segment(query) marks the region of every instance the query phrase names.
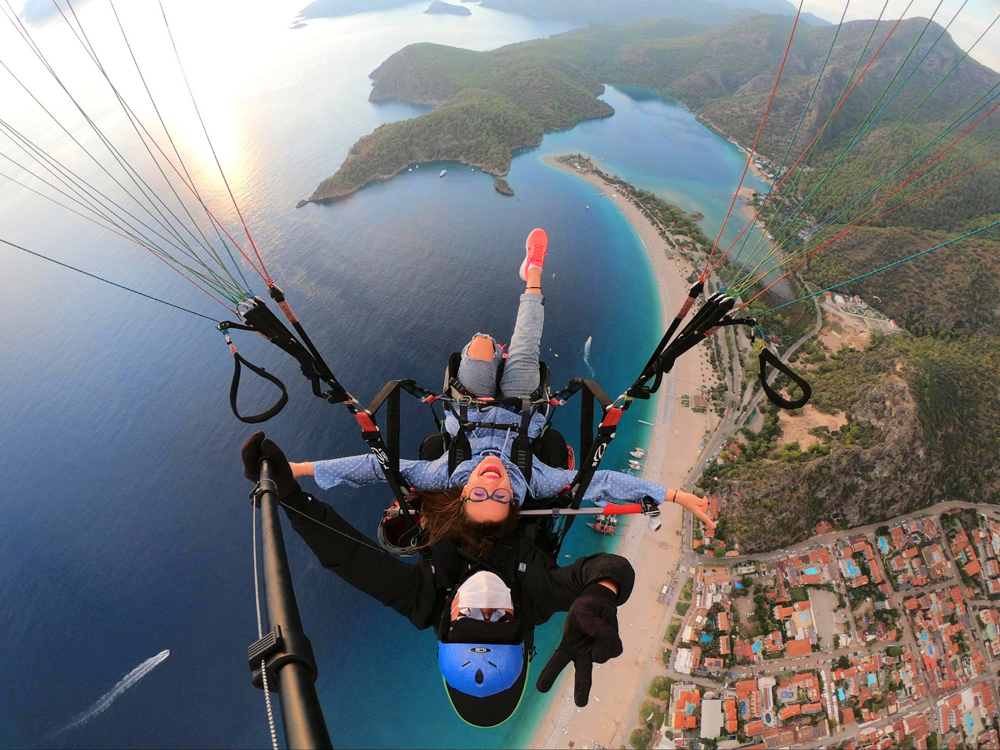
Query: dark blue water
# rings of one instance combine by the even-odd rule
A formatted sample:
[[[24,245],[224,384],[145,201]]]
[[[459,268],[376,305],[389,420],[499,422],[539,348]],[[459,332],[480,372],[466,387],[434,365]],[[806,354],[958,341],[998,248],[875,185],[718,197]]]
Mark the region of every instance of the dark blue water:
[[[251,518],[237,448],[251,429],[232,418],[226,401],[233,360],[210,322],[192,318],[1,249],[6,293],[0,297],[0,421],[4,491],[0,492],[0,614],[5,674],[0,690],[0,746],[264,746],[268,740],[262,694],[250,686],[245,647],[256,638],[251,569]],[[524,238],[535,225],[547,228],[551,247],[545,275],[547,326],[542,348],[557,385],[583,373],[583,344],[592,335],[591,366],[612,396],[628,386],[660,334],[661,316],[650,265],[634,232],[615,207],[581,180],[542,164],[544,153],[572,150],[596,152],[630,179],[649,163],[683,164],[669,145],[688,136],[700,145],[690,155],[723,154],[700,171],[706,195],[736,182],[742,165],[731,148],[669,102],[606,94],[620,115],[547,137],[542,147],[520,153],[509,178],[517,198],[499,196],[491,178],[457,164],[429,165],[330,206],[291,207],[341,161],[350,143],[378,124],[418,113],[408,106],[367,104],[367,73],[400,45],[426,39],[483,48],[566,28],[480,10],[465,27],[424,15],[416,5],[390,13],[319,23],[293,33],[276,14],[245,33],[272,42],[270,57],[246,49],[236,61],[251,71],[205,107],[210,127],[230,123],[217,145],[275,278],[342,381],[364,401],[390,378],[410,377],[437,389],[447,356],[480,329],[506,341],[514,321]],[[323,571],[291,531],[288,546],[302,615],[320,665],[319,688],[335,745],[369,747],[496,747],[524,745],[546,703],[534,690],[516,717],[495,731],[473,730],[452,715],[437,672],[432,638]],[[210,302],[147,255],[40,202],[4,188],[3,236],[216,316]],[[313,398],[293,363],[255,336],[237,339],[242,352],[289,383],[292,403],[265,428],[294,461],[363,453],[355,421],[343,410]],[[135,667],[166,648],[172,654],[101,714],[71,731],[53,736]],[[352,522],[371,534],[390,493],[339,491],[325,496]],[[627,449],[649,438],[634,419],[650,417],[649,404],[634,407],[604,465],[622,467]],[[414,406],[407,411],[403,454],[414,455],[420,438],[434,428],[428,415]],[[597,550],[603,541],[579,523],[564,551],[573,557]],[[551,653],[561,625],[554,621],[537,634],[541,658]],[[198,27],[177,23],[181,47],[197,57]],[[221,199],[202,152],[194,166],[213,200]],[[568,408],[558,424],[576,442],[576,408]],[[665,116],[684,123],[682,130],[655,135]],[[272,396],[249,386],[247,409]],[[194,144],[197,125],[176,114]],[[195,89],[208,87],[203,67]]]

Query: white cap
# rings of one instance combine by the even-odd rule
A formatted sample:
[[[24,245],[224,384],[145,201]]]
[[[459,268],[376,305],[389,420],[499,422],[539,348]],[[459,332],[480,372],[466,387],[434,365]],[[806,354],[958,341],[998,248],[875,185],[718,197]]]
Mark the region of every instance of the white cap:
[[[513,605],[511,592],[501,578],[492,572],[480,571],[471,576],[463,583],[459,587],[457,592],[458,606],[464,609],[500,609],[513,610]]]

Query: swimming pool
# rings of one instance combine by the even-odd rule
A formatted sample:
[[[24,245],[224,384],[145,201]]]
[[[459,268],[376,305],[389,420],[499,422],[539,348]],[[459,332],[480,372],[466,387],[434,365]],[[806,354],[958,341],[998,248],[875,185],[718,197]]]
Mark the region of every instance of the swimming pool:
[[[805,569],[805,573],[808,575],[817,575],[819,571],[818,571],[816,567],[812,566],[809,566],[811,567]]]

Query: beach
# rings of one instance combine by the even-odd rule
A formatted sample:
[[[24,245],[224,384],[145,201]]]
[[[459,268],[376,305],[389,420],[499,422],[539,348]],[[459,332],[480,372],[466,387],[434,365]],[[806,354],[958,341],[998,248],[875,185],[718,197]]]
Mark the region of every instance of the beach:
[[[572,667],[560,678],[552,704],[531,740],[531,748],[624,746],[637,718],[629,714],[637,694],[644,694],[651,676],[649,667],[660,664],[662,641],[671,610],[656,600],[663,585],[673,579],[682,551],[682,509],[674,504],[662,506],[662,529],[652,533],[643,519],[630,518],[617,551],[631,561],[636,572],[635,588],[628,602],[619,608],[618,615],[624,655],[603,665],[596,665],[590,703],[583,709],[574,706]],[[696,392],[701,384],[711,387],[715,380],[703,346],[697,348],[679,360],[660,390],[655,424],[645,463],[644,477],[669,487],[681,487],[699,455],[704,434],[718,422],[713,414],[700,414],[680,406],[676,394]],[[664,321],[672,320],[690,288],[686,279],[692,269],[686,261],[666,256],[667,245],[647,218],[612,187],[593,174],[586,174],[549,156],[543,160],[551,166],[567,171],[599,188],[607,200],[613,200],[635,228],[649,256],[657,282]]]

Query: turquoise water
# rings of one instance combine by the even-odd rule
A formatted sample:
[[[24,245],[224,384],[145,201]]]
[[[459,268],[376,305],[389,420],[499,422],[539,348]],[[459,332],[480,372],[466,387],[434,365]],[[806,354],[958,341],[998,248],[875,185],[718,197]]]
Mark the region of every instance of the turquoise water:
[[[818,574],[818,570],[814,567],[812,566],[810,567],[805,569],[805,573],[808,575],[814,575]]]
[[[497,195],[490,177],[456,164],[429,165],[329,206],[292,207],[340,164],[352,142],[382,123],[416,115],[420,108],[367,102],[368,73],[393,51],[413,41],[436,41],[479,49],[563,31],[564,26],[476,9],[469,19],[422,15],[424,4],[288,29],[298,4],[283,1],[166,6],[217,149],[271,270],[342,381],[364,401],[388,379],[406,376],[437,388],[447,355],[480,329],[508,338],[520,284],[515,274],[527,231],[543,225],[550,234],[544,351],[557,386],[582,373],[585,341],[592,336],[589,364],[612,395],[629,385],[663,328],[651,266],[633,229],[618,210],[580,179],[542,164],[544,153],[586,150],[637,184],[686,195],[713,222],[714,200],[739,178],[739,152],[670,101],[609,88],[606,98],[620,114],[547,137],[540,148],[519,152],[509,178],[517,198]],[[239,471],[237,448],[250,429],[231,418],[226,400],[232,361],[213,326],[2,250],[3,273],[16,281],[0,299],[0,351],[10,354],[0,372],[0,409],[6,429],[0,459],[7,469],[0,518],[6,533],[0,552],[0,622],[6,639],[0,746],[261,746],[268,736],[262,695],[249,684],[245,647],[255,639],[247,484]],[[548,701],[533,690],[512,722],[486,733],[466,727],[451,713],[437,673],[432,639],[320,568],[294,534],[287,537],[301,611],[321,668],[318,685],[335,745],[362,747],[501,747],[525,745]],[[5,185],[1,187],[3,237],[214,315],[208,302],[153,260],[105,233]],[[288,382],[293,401],[266,429],[296,460],[363,453],[353,419],[311,397],[292,363],[264,343],[242,336],[240,350]],[[134,7],[119,9],[196,179],[221,211],[223,192],[171,67],[161,28]],[[38,35],[118,143],[131,143],[126,128],[59,26]],[[90,4],[80,14],[119,85],[149,123],[104,4]],[[88,176],[95,171],[16,95],[0,88],[16,121]],[[171,656],[86,724],[53,737],[133,668],[167,648]],[[357,527],[372,533],[389,492],[343,491],[326,496]],[[629,447],[648,444],[653,404],[637,404],[624,421],[604,466],[624,467]],[[577,524],[560,563],[616,544]],[[413,454],[432,421],[415,408],[408,411],[403,454]],[[562,624],[556,620],[537,632],[540,659],[552,652]],[[575,443],[577,415],[574,405],[557,423]],[[48,87],[44,96],[62,117],[70,111]],[[11,53],[16,65],[33,83],[31,67]],[[138,145],[125,149],[140,164]]]

